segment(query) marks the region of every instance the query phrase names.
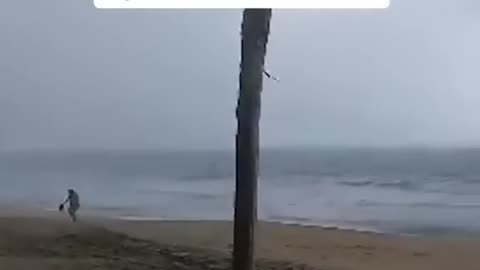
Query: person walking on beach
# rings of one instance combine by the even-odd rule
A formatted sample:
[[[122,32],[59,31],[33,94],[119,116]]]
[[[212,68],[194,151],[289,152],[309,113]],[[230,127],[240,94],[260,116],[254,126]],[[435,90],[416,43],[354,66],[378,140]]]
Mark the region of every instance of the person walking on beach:
[[[80,207],[80,201],[78,193],[76,192],[72,189],[68,189],[68,195],[64,202],[60,203],[59,210],[63,212],[64,206],[68,201],[69,205],[68,212],[73,222],[75,222],[77,219],[76,213]]]

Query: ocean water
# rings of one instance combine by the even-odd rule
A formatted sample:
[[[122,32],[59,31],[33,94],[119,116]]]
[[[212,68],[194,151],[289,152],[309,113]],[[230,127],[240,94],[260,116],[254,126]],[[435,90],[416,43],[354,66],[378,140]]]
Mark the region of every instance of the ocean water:
[[[264,220],[311,225],[336,226],[346,228],[410,234],[441,233],[480,233],[480,149],[318,149],[314,150],[265,150],[261,152],[261,166],[259,184],[259,218]],[[194,219],[231,220],[233,215],[234,173],[234,153],[218,151],[178,152],[82,152],[41,153],[0,153],[0,202],[19,202],[31,204],[54,210],[65,197],[67,188],[74,188],[80,195],[83,213],[130,219]]]

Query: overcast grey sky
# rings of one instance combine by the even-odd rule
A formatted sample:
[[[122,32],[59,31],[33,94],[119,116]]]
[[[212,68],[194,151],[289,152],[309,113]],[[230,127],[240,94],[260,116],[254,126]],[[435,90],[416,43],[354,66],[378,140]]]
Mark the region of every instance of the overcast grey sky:
[[[0,150],[30,149],[118,148],[122,149],[153,148],[233,148],[235,129],[234,109],[238,86],[240,10],[220,11],[171,11],[151,10],[145,11],[94,10],[92,1],[38,1],[17,0],[2,2],[0,13]],[[480,145],[480,19],[480,5],[474,0],[393,0],[390,9],[378,11],[288,10],[274,10],[266,67],[280,79],[280,83],[265,80],[261,128],[262,144],[269,146],[363,145],[374,146],[425,144],[438,146],[467,145]]]

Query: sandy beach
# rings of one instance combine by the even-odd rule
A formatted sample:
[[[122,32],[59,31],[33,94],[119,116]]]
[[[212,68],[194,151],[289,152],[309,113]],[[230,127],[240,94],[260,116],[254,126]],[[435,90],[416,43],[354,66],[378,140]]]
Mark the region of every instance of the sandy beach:
[[[12,208],[6,207],[0,218],[0,269],[14,270],[35,268],[42,270],[65,269],[227,269],[230,265],[229,255],[231,250],[232,226],[231,222],[195,221],[131,221],[111,220],[96,218],[83,218],[79,223],[72,223],[64,216],[54,213],[41,213],[30,211],[19,212]],[[450,237],[446,238],[406,237],[349,231],[267,223],[260,223],[258,227],[257,249],[259,269],[314,269],[337,270],[372,270],[389,269],[393,270],[448,269],[478,269],[479,263],[480,239],[474,236],[467,239]]]

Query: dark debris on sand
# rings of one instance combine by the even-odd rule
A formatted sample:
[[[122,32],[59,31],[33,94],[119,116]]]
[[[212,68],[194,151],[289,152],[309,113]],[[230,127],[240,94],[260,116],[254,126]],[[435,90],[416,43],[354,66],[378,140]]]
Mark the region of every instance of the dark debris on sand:
[[[85,269],[100,269],[104,270],[111,269],[134,270],[158,269],[185,270],[222,270],[231,269],[231,258],[223,253],[185,247],[161,245],[150,241],[136,239],[120,233],[115,233],[102,229],[97,229],[84,233],[65,233],[55,237],[46,237],[16,234],[10,234],[6,236],[6,241],[0,242],[0,263],[2,258],[18,258],[35,260],[45,263],[63,263],[60,268],[46,267],[38,269]],[[267,270],[315,270],[307,265],[265,260],[258,260],[256,268]],[[82,266],[74,267],[69,267],[76,263]]]

